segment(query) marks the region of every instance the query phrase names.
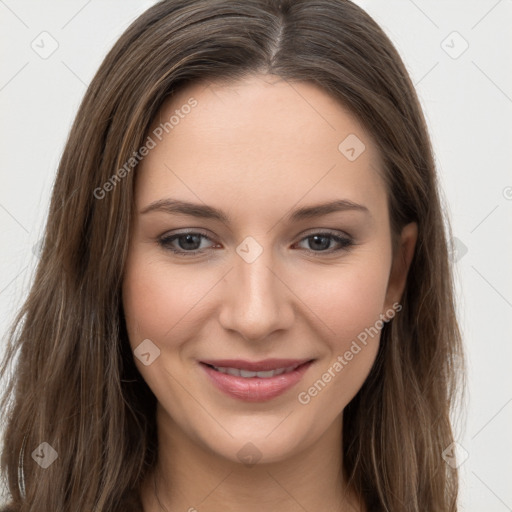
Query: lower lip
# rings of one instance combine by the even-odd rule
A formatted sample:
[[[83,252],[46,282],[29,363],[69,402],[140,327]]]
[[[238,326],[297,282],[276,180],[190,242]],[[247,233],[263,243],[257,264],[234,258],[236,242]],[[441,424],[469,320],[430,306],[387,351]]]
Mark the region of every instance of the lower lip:
[[[272,399],[282,394],[300,381],[305,373],[312,363],[312,360],[298,367],[291,372],[268,378],[263,378],[255,377],[245,378],[222,373],[201,362],[201,366],[217,388],[232,397],[238,399],[250,402],[260,402]]]

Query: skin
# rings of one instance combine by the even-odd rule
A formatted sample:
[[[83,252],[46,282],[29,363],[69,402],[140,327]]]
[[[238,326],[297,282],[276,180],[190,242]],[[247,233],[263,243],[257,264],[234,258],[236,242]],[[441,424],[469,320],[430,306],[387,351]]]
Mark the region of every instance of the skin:
[[[364,383],[377,354],[380,331],[306,404],[299,403],[297,394],[308,390],[367,327],[373,326],[401,297],[417,237],[417,225],[409,223],[399,235],[399,243],[393,256],[386,190],[380,174],[381,162],[375,143],[352,114],[317,86],[303,82],[290,84],[276,76],[255,75],[231,84],[195,83],[168,100],[157,115],[151,131],[193,97],[199,102],[140,163],[136,183],[135,216],[123,286],[123,300],[132,350],[148,338],[161,352],[147,367],[136,357],[137,367],[158,400],[159,461],[156,473],[148,476],[141,489],[144,511],[245,511],[278,510],[285,512],[309,510],[342,511],[365,510],[339,476],[342,466],[342,411]],[[273,358],[316,359],[299,383],[279,397],[258,404],[229,397],[214,387],[197,361],[207,359],[237,358],[255,361]],[[152,203],[169,197],[222,209],[229,217],[228,222],[160,211],[141,212]],[[344,198],[367,208],[367,212],[353,209],[291,222],[286,217],[294,209]],[[188,230],[208,235],[191,242],[179,238],[167,245],[181,251],[203,250],[202,254],[179,256],[158,242],[162,237]],[[337,148],[350,133],[365,143],[365,150],[351,162]],[[248,235],[256,240],[263,252],[249,264],[235,250]],[[309,236],[327,231],[343,237],[350,236],[355,245],[332,252],[341,246],[331,237],[316,243]],[[236,455],[250,441],[261,459],[250,467]]]

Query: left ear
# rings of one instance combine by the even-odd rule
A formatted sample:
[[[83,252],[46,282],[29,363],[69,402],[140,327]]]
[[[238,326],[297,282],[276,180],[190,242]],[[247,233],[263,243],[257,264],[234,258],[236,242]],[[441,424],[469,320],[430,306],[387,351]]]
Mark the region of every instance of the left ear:
[[[417,223],[413,222],[403,227],[398,246],[394,255],[387,288],[385,304],[386,311],[395,303],[399,303],[404,291],[410,265],[413,257],[417,239],[418,231]]]

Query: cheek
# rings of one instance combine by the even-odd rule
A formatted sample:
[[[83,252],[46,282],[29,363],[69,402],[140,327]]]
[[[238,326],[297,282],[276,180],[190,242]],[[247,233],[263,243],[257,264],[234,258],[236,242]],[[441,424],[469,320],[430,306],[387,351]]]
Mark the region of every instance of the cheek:
[[[190,329],[194,310],[207,293],[214,283],[212,276],[201,278],[196,274],[180,270],[173,272],[164,262],[135,255],[127,266],[123,286],[123,301],[127,327],[132,348],[145,338],[151,339],[158,343],[176,338],[176,333],[182,330],[187,324]]]
[[[310,310],[314,312],[327,329],[327,335],[333,339],[332,344],[339,343],[335,340],[343,340],[355,336],[365,328],[373,325],[383,311],[385,301],[389,270],[389,266],[384,258],[380,261],[361,258],[360,262],[353,261],[349,264],[330,269],[307,273],[298,279],[294,280],[294,290]]]
[[[309,288],[305,278],[301,286],[309,308],[316,313],[322,324],[328,328],[322,330],[326,335],[323,341],[327,344],[328,353],[318,364],[315,370],[299,390],[298,400],[302,405],[310,404],[304,412],[316,414],[322,409],[331,421],[346,406],[359,390],[368,376],[378,351],[381,331],[384,324],[381,318],[385,301],[389,269],[388,263],[384,259],[371,262],[367,259],[364,265],[356,265],[339,268],[334,272],[316,276],[316,286],[312,292],[311,288],[312,276],[308,276]]]

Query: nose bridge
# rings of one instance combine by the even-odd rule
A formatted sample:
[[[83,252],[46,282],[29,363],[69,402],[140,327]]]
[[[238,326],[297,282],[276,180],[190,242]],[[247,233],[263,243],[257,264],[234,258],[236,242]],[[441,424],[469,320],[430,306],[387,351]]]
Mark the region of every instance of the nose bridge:
[[[258,340],[263,339],[277,329],[283,329],[290,326],[293,321],[293,313],[286,287],[276,275],[275,264],[272,248],[264,246],[252,237],[247,237],[237,246],[234,258],[234,272],[229,273],[227,295],[221,315],[221,322],[224,328],[236,331],[247,340]]]

